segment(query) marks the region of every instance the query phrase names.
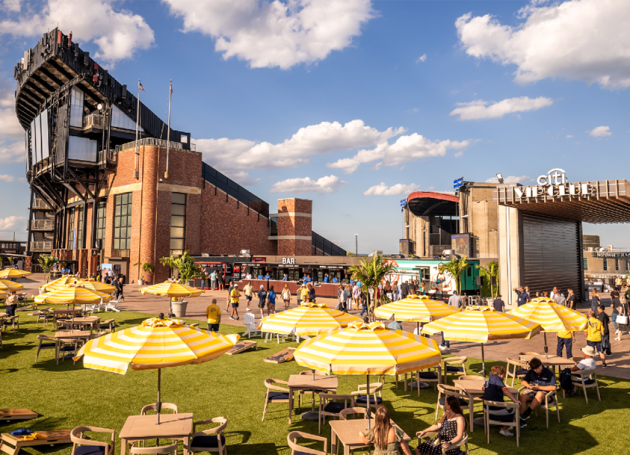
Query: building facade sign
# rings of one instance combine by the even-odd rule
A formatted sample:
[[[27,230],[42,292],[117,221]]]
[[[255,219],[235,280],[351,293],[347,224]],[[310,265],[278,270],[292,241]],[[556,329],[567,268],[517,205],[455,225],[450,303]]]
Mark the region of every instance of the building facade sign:
[[[594,252],[592,257],[603,258],[630,258],[630,253],[628,252]]]
[[[545,174],[538,176],[537,181],[537,186],[525,186],[513,188],[515,199],[546,197],[561,197],[565,196],[582,198],[596,195],[596,187],[587,182],[585,183],[569,183],[565,171],[556,167]]]
[[[295,265],[295,258],[282,258],[282,264],[285,265]]]

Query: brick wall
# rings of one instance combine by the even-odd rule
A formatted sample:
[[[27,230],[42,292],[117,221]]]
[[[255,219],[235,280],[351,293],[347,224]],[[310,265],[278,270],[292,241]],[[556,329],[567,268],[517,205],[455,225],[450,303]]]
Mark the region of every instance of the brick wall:
[[[312,251],[312,200],[291,198],[293,199],[282,199],[278,200],[278,254],[290,256],[303,255],[311,255]],[[282,238],[285,237],[294,237],[294,236],[303,238]],[[309,237],[305,240],[303,237]]]

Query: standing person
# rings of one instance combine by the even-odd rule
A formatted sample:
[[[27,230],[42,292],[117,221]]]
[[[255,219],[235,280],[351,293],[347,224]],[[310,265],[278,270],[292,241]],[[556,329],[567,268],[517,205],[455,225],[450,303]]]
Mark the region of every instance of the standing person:
[[[575,310],[576,305],[576,301],[574,293],[572,289],[567,289],[568,294],[567,299],[566,298],[565,305],[570,309]]]
[[[575,340],[575,336],[574,332],[570,332],[565,330],[557,331],[557,356],[562,358],[563,347],[566,348],[566,358],[571,360],[572,356],[572,345]]]
[[[308,289],[308,302],[312,302],[315,303],[316,299],[316,295],[315,290],[313,285],[309,282],[307,289]]]
[[[283,281],[286,281],[284,282],[288,281],[288,275],[285,273],[283,276]]]
[[[345,311],[348,312],[352,309],[351,306],[351,290],[350,285],[345,285],[344,288],[344,301]]]
[[[225,290],[225,282],[224,278],[223,273],[217,273],[217,277],[218,289],[221,290]]]
[[[364,313],[367,313],[367,317],[368,315],[369,317],[370,313],[368,310],[368,303],[366,297],[362,292],[359,297],[359,300],[361,304],[362,309],[359,317],[361,317],[362,318]]]
[[[267,316],[268,316],[273,312],[274,315],[275,313],[276,295],[274,291],[274,286],[270,286],[270,288],[269,292],[267,296]]]
[[[448,305],[453,307],[457,310],[459,310],[462,306],[462,300],[460,296],[458,295],[457,291],[453,291],[451,296],[450,296],[448,301]]]
[[[206,281],[208,277],[207,271],[204,270],[202,273],[201,280],[201,290],[204,291],[205,291],[205,287]]]
[[[409,294],[409,285],[408,280],[405,280],[405,282],[401,284],[400,288],[401,294],[401,299],[405,299]]]
[[[465,434],[466,426],[466,421],[458,398],[451,395],[446,397],[444,404],[445,412],[439,422],[422,431],[415,433],[420,439],[427,433],[439,431],[439,436],[432,440],[426,441],[418,445],[415,451],[416,455],[443,455],[442,449],[461,441]],[[459,455],[462,453],[458,447],[445,452],[445,455]]]
[[[210,275],[210,279],[211,289],[214,291],[217,287],[218,289],[217,276],[216,270],[212,270],[211,274]]]
[[[498,294],[496,299],[494,300],[493,304],[494,310],[500,312],[504,312],[505,310],[505,303],[502,299],[500,294]]]
[[[6,307],[6,313],[8,317],[10,317],[15,316],[15,312],[18,305],[18,299],[16,293],[16,291],[10,291],[10,296],[6,299],[5,303]]]
[[[600,355],[602,362],[602,367],[607,367],[605,359],[605,354],[602,349],[602,336],[604,329],[600,320],[595,317],[595,311],[590,310],[588,314],[589,317],[587,325],[587,330],[584,332],[587,344],[589,346],[593,347]]]
[[[309,292],[307,286],[303,283],[300,289],[299,294],[300,292],[301,304],[303,305],[307,304]]]
[[[381,405],[375,412],[374,421],[374,427],[366,435],[362,431],[358,433],[365,444],[374,444],[374,455],[392,455],[396,454],[400,455],[400,448],[407,455],[412,455],[411,449],[404,440],[405,435],[403,431],[392,426],[389,411],[385,406]]]
[[[612,308],[611,320],[615,329],[615,335],[619,334],[619,327],[616,321],[619,314],[619,310],[621,309],[620,292],[615,289],[610,294],[611,299],[613,304],[611,304]]]
[[[530,369],[522,380],[522,384],[525,388],[520,395],[520,407],[521,421],[529,419],[532,412],[544,402],[544,397],[547,392],[556,390],[556,378],[554,373],[543,365],[540,359],[535,357],[530,360],[529,365]],[[530,400],[532,401],[528,406]]]
[[[595,314],[597,311],[597,307],[601,304],[601,300],[596,289],[593,289],[591,295],[591,309]]]
[[[616,281],[615,279],[616,288],[617,292],[621,292],[622,286],[623,285],[623,281],[621,278],[621,276],[617,276]]]
[[[325,273],[323,280],[324,283],[328,283],[329,281],[329,277],[328,273]]]
[[[423,281],[421,281],[419,285],[420,286],[419,290],[419,294],[422,295],[426,295],[426,283]]]
[[[111,284],[115,289],[114,292],[114,300],[118,301],[120,291],[120,287],[119,283],[118,278],[119,277],[115,276]]]
[[[528,292],[526,292],[526,289],[522,287],[518,288],[514,288],[515,293],[516,291],[517,297],[517,306],[521,306],[527,304],[529,300],[530,297]]]
[[[251,311],[250,306],[251,301],[252,301],[254,290],[253,286],[251,281],[249,281],[247,285],[244,288],[244,292],[246,299],[246,311]]]
[[[285,283],[283,289],[281,293],[281,296],[284,302],[284,310],[287,311],[290,305],[291,295],[290,287],[289,289],[288,283]]]
[[[393,301],[397,301],[399,298],[398,299],[399,290],[398,286],[396,282],[395,281],[392,285],[392,289]]]
[[[344,285],[340,284],[338,288],[338,303],[335,309],[336,309],[340,311],[345,311],[344,298]]]
[[[549,297],[550,299],[555,301],[555,298],[558,293],[559,292],[557,287],[553,287],[553,288]]]
[[[266,305],[267,293],[265,290],[263,285],[260,285],[260,289],[257,295],[258,297],[259,302],[258,303],[258,307],[260,308],[261,314],[261,318],[264,317],[264,309]]]
[[[232,287],[230,294],[230,298],[231,302],[232,310],[230,317],[233,321],[234,319],[238,320],[240,319],[238,313],[239,302],[240,292],[238,288],[238,284],[233,282]],[[236,318],[233,317],[236,316]]]
[[[390,301],[393,301],[393,297],[392,286],[390,282],[388,281],[386,281],[385,290],[385,294]]]
[[[612,356],[611,347],[609,336],[609,325],[610,319],[605,310],[605,306],[601,304],[598,308],[598,312],[597,319],[599,319],[603,327],[602,338],[602,349],[607,356]]]
[[[124,286],[125,276],[121,274],[118,275],[119,287],[119,293],[118,300],[122,299],[124,302],[124,295],[123,290],[124,292]]]
[[[628,316],[628,300],[624,294],[624,298],[620,300],[619,308],[618,311],[621,316]],[[630,324],[624,324],[618,323],[619,331],[615,339],[619,341],[621,340],[621,336],[625,330],[630,335]]]
[[[483,387],[484,395],[484,400],[488,401],[503,402],[506,394],[515,404],[519,402],[510,391],[504,382],[506,371],[504,366],[496,365],[491,368],[489,378],[485,382]],[[512,409],[490,406],[489,411],[492,420],[507,421],[513,421],[514,410]],[[510,426],[503,426],[499,433],[504,436],[510,437],[515,435],[509,431]]]
[[[214,297],[211,302],[211,305],[207,307],[206,312],[208,328],[208,332],[219,332],[220,321],[221,317],[221,312],[217,304],[217,301]]]
[[[566,299],[563,294],[560,290],[556,290],[556,292],[553,299],[555,303],[559,304],[560,305],[565,306]]]
[[[359,304],[360,300],[361,290],[358,282],[355,282],[355,283],[352,289],[352,301],[355,305],[357,310],[359,309]]]
[[[225,312],[228,313],[228,309],[232,300],[231,299],[231,292],[233,289],[234,285],[232,280],[229,281],[227,300],[226,301]]]

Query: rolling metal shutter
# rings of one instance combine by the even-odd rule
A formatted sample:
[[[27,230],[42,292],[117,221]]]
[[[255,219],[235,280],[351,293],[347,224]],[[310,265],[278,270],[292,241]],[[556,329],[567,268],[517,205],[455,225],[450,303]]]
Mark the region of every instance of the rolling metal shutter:
[[[521,211],[523,234],[522,238],[523,244],[523,256],[522,273],[524,286],[529,286],[532,296],[538,291],[551,291],[555,285],[566,295],[567,288],[573,289],[578,302],[583,300],[582,278],[581,229],[580,222],[565,220],[529,212]]]

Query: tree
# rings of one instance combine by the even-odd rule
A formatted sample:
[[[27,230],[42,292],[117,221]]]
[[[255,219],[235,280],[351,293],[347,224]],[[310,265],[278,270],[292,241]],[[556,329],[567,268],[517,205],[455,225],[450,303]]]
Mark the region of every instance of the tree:
[[[448,262],[442,264],[442,269],[452,275],[455,280],[458,294],[462,291],[461,290],[460,278],[469,265],[465,256],[459,259],[455,258],[452,259]]]
[[[40,255],[38,258],[39,265],[40,265],[46,277],[46,284],[49,281],[50,271],[54,265],[57,261],[56,258],[50,255]]]
[[[143,272],[143,277],[144,281],[151,281],[149,280],[144,279],[146,277],[146,273],[150,273],[151,278],[154,271],[154,265],[151,263],[146,262],[146,263],[141,264],[140,262],[137,262],[132,265],[137,266],[141,265],[141,267],[144,273]]]
[[[196,264],[193,257],[189,255],[188,251],[185,251],[180,257],[176,257],[172,254],[168,257],[159,258],[161,264],[170,268],[178,270],[179,278],[184,284],[191,279],[203,276],[203,272],[200,266]]]
[[[382,256],[378,255],[373,256],[373,257],[361,260],[360,265],[354,265],[349,268],[352,278],[362,283],[361,289],[366,298],[366,301],[369,302],[369,288],[371,285],[374,289],[385,280],[386,276],[396,271],[395,266],[389,261],[385,261]],[[368,317],[370,316],[368,302]]]
[[[498,284],[499,268],[499,264],[495,261],[491,261],[485,266],[480,266],[482,265],[477,266],[480,275],[486,279],[490,283],[491,289],[491,297],[495,298],[498,294],[499,289],[497,284],[497,293],[495,294],[494,290],[494,286],[492,283],[492,276],[496,279]]]

